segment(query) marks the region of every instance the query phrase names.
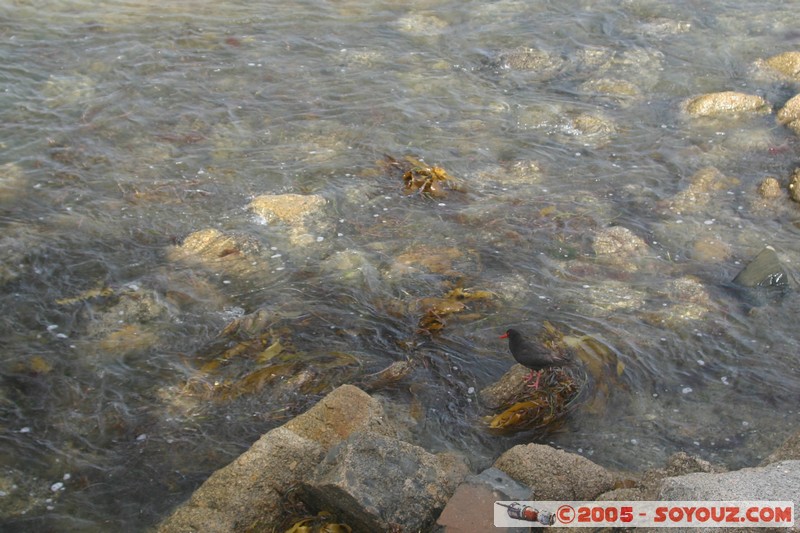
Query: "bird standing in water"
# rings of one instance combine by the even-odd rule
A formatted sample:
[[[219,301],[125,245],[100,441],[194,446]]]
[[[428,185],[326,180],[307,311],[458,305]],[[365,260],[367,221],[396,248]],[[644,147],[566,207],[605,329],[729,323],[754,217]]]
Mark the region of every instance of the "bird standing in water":
[[[530,382],[535,371],[538,371],[536,380],[532,387],[537,390],[542,371],[547,368],[563,366],[571,364],[569,359],[562,357],[547,349],[539,343],[535,343],[529,340],[520,332],[514,329],[509,329],[499,338],[508,338],[510,351],[512,355],[517,362],[531,370],[530,374],[526,377],[526,382]]]

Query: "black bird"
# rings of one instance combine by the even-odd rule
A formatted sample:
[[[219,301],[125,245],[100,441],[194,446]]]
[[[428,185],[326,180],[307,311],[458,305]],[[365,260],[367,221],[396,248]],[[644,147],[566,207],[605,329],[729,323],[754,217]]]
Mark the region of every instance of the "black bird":
[[[532,370],[526,379],[526,383],[531,381],[534,371],[538,371],[536,381],[532,387],[537,390],[542,370],[547,368],[563,366],[571,364],[569,359],[562,357],[551,351],[547,350],[544,346],[539,343],[535,343],[529,340],[520,332],[514,329],[509,329],[499,338],[508,338],[509,342],[509,348],[513,357],[517,362]]]

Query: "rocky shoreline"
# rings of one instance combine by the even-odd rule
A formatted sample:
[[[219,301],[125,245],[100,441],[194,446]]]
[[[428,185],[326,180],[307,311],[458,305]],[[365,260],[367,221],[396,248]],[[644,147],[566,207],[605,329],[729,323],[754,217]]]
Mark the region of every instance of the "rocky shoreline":
[[[387,532],[405,531],[468,532],[492,530],[494,500],[790,500],[800,509],[800,431],[758,465],[733,472],[681,451],[671,456],[664,467],[639,473],[613,472],[580,455],[539,444],[516,445],[498,457],[490,468],[473,473],[468,458],[452,453],[433,453],[412,442],[401,423],[394,422],[378,393],[372,396],[352,385],[340,385],[308,411],[263,435],[251,448],[227,466],[215,472],[192,496],[157,527],[158,533],[277,531],[310,531],[315,519],[329,522],[326,531]],[[688,121],[715,121],[775,113],[777,123],[800,135],[800,95],[794,96],[776,111],[763,97],[729,90],[692,97],[681,103],[682,114]],[[687,214],[711,203],[715,195],[739,183],[710,165],[697,171],[686,188],[656,206],[660,213]],[[298,246],[311,243],[306,218],[325,203],[320,197],[258,197],[249,207],[268,221],[276,218],[297,228],[289,237]],[[630,260],[648,246],[625,227],[614,226],[596,235],[594,247],[598,260],[605,259],[624,271],[638,267]],[[246,245],[231,245],[219,232],[188,239],[175,253],[193,260],[211,248],[211,257],[251,262]],[[783,195],[800,202],[800,170],[788,180],[766,177],[751,198],[753,210],[767,209]],[[788,52],[754,63],[755,76],[772,77],[795,83],[800,79],[800,52]],[[679,316],[703,317],[697,310],[696,283],[686,277],[680,300],[688,303]],[[711,261],[729,255],[727,248],[711,241],[697,242],[694,253]],[[527,70],[533,60],[528,50],[517,50],[503,60],[512,68],[520,61]],[[281,208],[284,203],[294,204],[303,199],[301,213],[295,217]],[[521,371],[516,367],[493,386],[497,386]],[[657,315],[650,320],[667,323],[669,317]],[[233,248],[238,254],[219,253]],[[483,403],[490,405],[484,390]]]
[[[288,531],[301,515],[326,517],[331,522],[325,531],[346,531],[342,523],[356,532],[406,532],[427,531],[445,533],[492,531],[494,500],[604,500],[608,501],[693,500],[790,500],[800,509],[800,431],[780,446],[758,466],[730,472],[681,451],[668,458],[666,467],[637,474],[610,471],[582,456],[539,444],[516,445],[501,455],[490,468],[473,474],[465,457],[451,453],[434,454],[414,444],[384,408],[380,396],[371,396],[352,385],[340,385],[309,410],[266,434],[229,465],[215,472],[188,500],[158,526],[157,533],[231,533],[261,531]]]

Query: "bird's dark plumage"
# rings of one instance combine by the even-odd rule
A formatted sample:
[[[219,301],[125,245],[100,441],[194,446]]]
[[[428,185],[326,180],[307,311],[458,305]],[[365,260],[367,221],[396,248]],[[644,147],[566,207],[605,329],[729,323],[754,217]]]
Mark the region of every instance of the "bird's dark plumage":
[[[559,356],[551,351],[547,350],[543,345],[529,341],[520,331],[513,329],[508,329],[500,338],[508,338],[510,351],[515,360],[522,365],[532,370],[528,378],[528,382],[532,378],[534,370],[539,372],[534,388],[538,387],[538,383],[541,371],[547,368],[554,367],[563,366],[571,364],[570,360]]]

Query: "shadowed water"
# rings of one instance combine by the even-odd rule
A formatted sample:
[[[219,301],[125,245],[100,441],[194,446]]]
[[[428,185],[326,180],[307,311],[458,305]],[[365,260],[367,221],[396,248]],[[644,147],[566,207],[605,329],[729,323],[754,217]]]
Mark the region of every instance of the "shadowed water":
[[[230,462],[262,434],[304,410],[340,383],[357,383],[395,361],[412,361],[412,375],[379,391],[426,449],[459,451],[479,470],[514,444],[543,440],[624,471],[659,465],[673,451],[685,450],[730,467],[754,465],[798,427],[797,295],[753,309],[728,289],[729,281],[767,244],[773,245],[792,279],[798,263],[798,208],[785,197],[761,207],[755,189],[769,175],[786,184],[797,161],[798,140],[770,114],[723,120],[691,120],[680,111],[683,99],[707,92],[735,90],[763,96],[776,110],[798,91],[798,84],[759,74],[755,61],[800,47],[794,2],[525,2],[521,1],[308,2],[8,2],[0,6],[0,148],[0,219],[3,256],[0,262],[0,523],[10,531],[72,531],[141,530],[157,522],[215,470]],[[498,335],[511,326],[533,333],[546,319],[573,336],[588,335],[605,345],[626,367],[604,401],[575,412],[555,431],[504,436],[488,433],[476,391],[497,380],[514,362]],[[219,368],[204,366],[232,345],[218,335],[232,319],[266,309],[266,330],[282,340],[280,380],[240,390],[229,387],[255,368],[256,362],[230,355]],[[210,228],[242,237],[262,254],[244,273],[186,261],[175,254],[188,234]],[[246,207],[258,194],[317,194],[327,200],[301,245],[283,224],[267,224]],[[447,170],[465,189],[435,200],[403,193],[403,182],[380,164],[386,156],[413,155]],[[420,299],[442,296],[455,286],[491,291],[495,297],[449,319],[433,338],[419,333]],[[612,226],[625,226],[646,245],[629,258],[598,253],[596,239]],[[702,202],[675,205],[697,171],[714,166],[727,178]]]

